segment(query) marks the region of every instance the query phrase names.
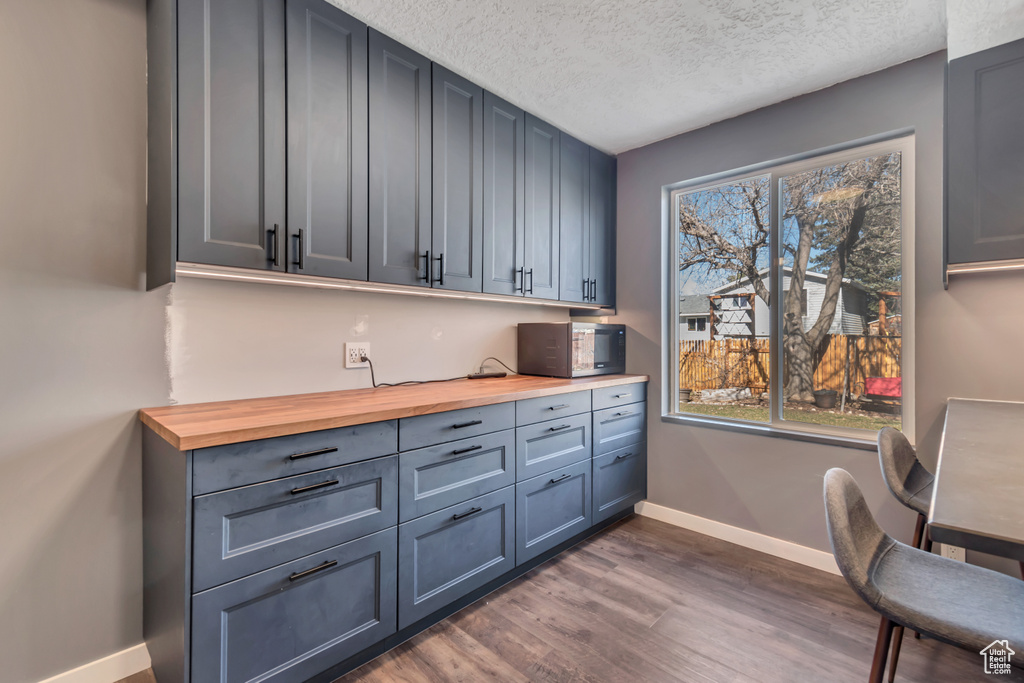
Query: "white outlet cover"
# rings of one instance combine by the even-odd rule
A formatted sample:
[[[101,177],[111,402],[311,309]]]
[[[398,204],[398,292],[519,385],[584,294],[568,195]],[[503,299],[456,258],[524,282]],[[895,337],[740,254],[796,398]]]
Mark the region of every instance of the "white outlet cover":
[[[369,363],[357,360],[363,356],[370,357],[370,346],[369,342],[348,342],[344,344],[344,367],[348,369],[369,367]]]

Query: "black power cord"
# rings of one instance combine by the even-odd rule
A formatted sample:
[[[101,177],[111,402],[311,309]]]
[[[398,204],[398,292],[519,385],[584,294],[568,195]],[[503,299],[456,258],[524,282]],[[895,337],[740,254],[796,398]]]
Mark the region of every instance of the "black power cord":
[[[394,383],[377,383],[375,379],[374,368],[372,361],[368,356],[362,355],[359,360],[368,364],[371,374],[371,381],[373,388],[437,383],[449,382],[468,378],[466,375],[444,379],[422,380],[411,380]],[[511,368],[499,359],[492,357],[488,357],[481,363],[480,367],[481,373],[484,366],[488,360],[493,360],[509,370],[512,374],[516,374]]]

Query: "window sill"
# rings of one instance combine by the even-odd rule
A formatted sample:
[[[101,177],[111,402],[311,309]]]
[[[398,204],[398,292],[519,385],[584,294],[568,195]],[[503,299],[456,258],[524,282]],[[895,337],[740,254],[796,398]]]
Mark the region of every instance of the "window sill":
[[[785,428],[773,425],[724,420],[720,418],[712,419],[680,414],[668,414],[661,417],[662,422],[673,423],[695,427],[703,427],[813,443],[875,452],[877,448],[877,443],[873,436],[862,437],[791,428]]]

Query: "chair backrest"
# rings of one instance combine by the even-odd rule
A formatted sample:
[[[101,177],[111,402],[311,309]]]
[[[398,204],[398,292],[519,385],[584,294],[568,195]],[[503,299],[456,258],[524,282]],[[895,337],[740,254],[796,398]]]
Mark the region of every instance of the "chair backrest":
[[[896,543],[877,524],[856,482],[848,472],[839,468],[832,468],[825,474],[824,493],[827,525],[834,556],[843,575],[854,590],[870,605],[874,606],[882,595],[871,579],[873,569],[882,552]]]
[[[914,499],[915,494],[934,482],[934,476],[920,464],[914,448],[903,433],[891,427],[885,427],[878,432],[877,445],[881,469],[886,485],[897,499],[906,506],[919,512],[926,513]]]

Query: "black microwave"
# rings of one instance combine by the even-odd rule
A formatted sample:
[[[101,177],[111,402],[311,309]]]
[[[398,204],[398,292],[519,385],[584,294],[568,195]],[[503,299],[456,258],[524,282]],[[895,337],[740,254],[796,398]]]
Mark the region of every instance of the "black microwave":
[[[517,326],[517,361],[519,374],[569,378],[608,374],[625,373],[625,325],[567,322],[563,323],[522,323]]]

